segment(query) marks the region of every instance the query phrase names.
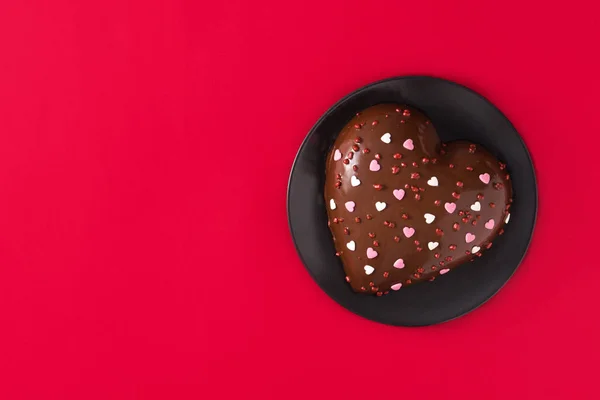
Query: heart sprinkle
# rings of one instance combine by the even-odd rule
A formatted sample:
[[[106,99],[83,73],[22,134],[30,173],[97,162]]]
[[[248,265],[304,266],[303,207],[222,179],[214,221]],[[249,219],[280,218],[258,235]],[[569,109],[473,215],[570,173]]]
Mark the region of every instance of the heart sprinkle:
[[[479,175],[479,179],[485,184],[489,184],[490,180],[490,175],[488,173],[484,173]]]
[[[381,136],[381,141],[387,144],[391,143],[391,134],[389,133],[385,133],[385,134]]]
[[[351,179],[351,186],[355,187],[360,185],[361,183],[361,182],[356,176],[352,176]]]
[[[404,227],[403,230],[404,235],[408,238],[412,237],[414,234],[415,233],[415,229],[410,227]]]
[[[335,202],[334,199],[330,199],[330,208],[331,210],[335,210],[337,207]]]
[[[480,211],[481,209],[481,205],[479,201],[476,201],[476,202],[472,204],[470,208],[472,209],[470,210],[476,211]]]
[[[439,271],[440,275],[443,275],[449,272],[451,270],[449,269],[445,268],[447,269],[443,269]]]
[[[428,245],[429,250],[433,250],[437,248],[439,245],[439,243],[437,242],[429,242]]]
[[[456,204],[454,203],[446,202],[444,206],[447,212],[451,214],[456,210]]]
[[[430,178],[427,182],[428,185],[435,187],[437,187],[439,183],[437,177],[433,176],[435,177]]]
[[[385,202],[376,202],[375,206],[377,210],[377,211],[381,211],[385,209],[387,205],[386,204]]]
[[[405,266],[403,259],[400,258],[394,262],[393,267],[399,269],[403,269]]]
[[[374,268],[373,267],[369,265],[365,265],[364,268],[364,270],[367,275],[371,275],[374,271]]]
[[[339,160],[342,158],[342,154],[339,149],[336,149],[334,153],[334,161],[338,161]]]
[[[369,247],[367,250],[366,255],[367,253],[367,258],[370,259],[376,258],[378,256],[378,252],[373,249],[374,248]]]
[[[355,251],[356,247],[356,245],[354,241],[351,241],[347,243],[346,246],[350,251]]]
[[[435,217],[434,215],[429,213],[425,213],[424,216],[425,220],[427,224],[431,224],[435,219]]]
[[[353,201],[349,201],[345,203],[345,207],[349,212],[353,212],[355,209],[355,202]]]
[[[369,167],[370,171],[376,172],[380,170],[380,165],[377,160],[372,160]]]
[[[470,243],[474,241],[476,237],[475,235],[471,233],[467,233],[465,236],[465,239],[466,243]]]
[[[492,219],[490,219],[484,224],[485,228],[491,230],[495,225],[495,221]]]
[[[508,214],[507,215],[504,221],[506,225],[509,221],[510,219],[510,213]]]
[[[393,285],[392,284],[391,289],[395,291],[399,290],[402,286],[402,283],[398,283]]]
[[[414,144],[412,139],[408,139],[404,141],[403,146],[405,148],[408,150],[414,150]]]
[[[403,199],[405,195],[405,191],[402,189],[396,189],[392,191],[394,192],[393,193],[394,197],[398,199],[398,200],[402,200]]]
[[[480,247],[478,246],[473,246],[471,250],[471,253],[475,254],[476,253],[480,251]]]

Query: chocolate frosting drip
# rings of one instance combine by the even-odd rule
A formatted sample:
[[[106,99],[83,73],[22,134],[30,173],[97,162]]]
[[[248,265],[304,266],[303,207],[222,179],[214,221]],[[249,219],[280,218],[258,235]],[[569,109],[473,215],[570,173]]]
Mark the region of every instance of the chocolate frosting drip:
[[[326,169],[325,198],[330,227],[338,254],[341,258],[348,281],[354,291],[380,295],[423,280],[432,280],[489,249],[494,238],[503,232],[503,227],[509,218],[512,192],[510,178],[504,165],[479,145],[466,142],[441,143],[432,123],[418,110],[394,104],[382,104],[369,108],[358,114],[342,129],[327,158]]]

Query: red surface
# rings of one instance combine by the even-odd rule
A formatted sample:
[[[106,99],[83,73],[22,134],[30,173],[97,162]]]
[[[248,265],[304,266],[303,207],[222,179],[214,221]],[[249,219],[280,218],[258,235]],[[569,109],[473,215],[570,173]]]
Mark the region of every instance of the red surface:
[[[287,5],[283,2],[113,1],[94,2],[21,0],[0,2],[0,388],[0,399],[77,399],[296,398],[433,398],[456,399],[597,398],[599,264],[596,259],[598,222],[596,190],[583,187],[588,180],[597,185],[598,109],[598,19],[591,2],[573,1],[556,5],[523,1],[504,1],[493,7],[480,1],[360,2],[309,1]],[[525,262],[502,292],[473,314],[440,326],[421,329],[400,329],[369,322],[344,310],[321,292],[300,263],[288,232],[285,205],[287,177],[296,151],[307,131],[324,111],[345,94],[374,80],[401,74],[431,74],[464,83],[492,100],[517,125],[532,153],[539,176],[540,206],[536,233]]]

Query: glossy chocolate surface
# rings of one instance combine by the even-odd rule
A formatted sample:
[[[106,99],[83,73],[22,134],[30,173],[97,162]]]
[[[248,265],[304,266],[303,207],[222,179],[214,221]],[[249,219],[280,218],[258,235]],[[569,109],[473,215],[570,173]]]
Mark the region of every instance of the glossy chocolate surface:
[[[325,198],[331,231],[349,283],[354,291],[380,295],[423,280],[431,280],[476,257],[484,254],[509,218],[511,198],[511,182],[504,165],[479,145],[463,142],[441,144],[433,123],[419,111],[406,106],[394,104],[381,104],[367,109],[355,116],[341,131],[327,157],[326,168]]]

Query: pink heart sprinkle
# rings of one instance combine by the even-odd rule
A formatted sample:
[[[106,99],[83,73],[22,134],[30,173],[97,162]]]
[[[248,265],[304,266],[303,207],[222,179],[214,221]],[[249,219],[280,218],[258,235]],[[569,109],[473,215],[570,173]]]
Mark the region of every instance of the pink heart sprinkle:
[[[488,184],[490,181],[490,175],[488,173],[484,173],[479,175],[479,179],[485,184]]]
[[[491,230],[495,225],[495,223],[493,219],[491,219],[484,224],[485,228]]]
[[[369,167],[370,171],[374,171],[375,172],[380,170],[380,166],[377,160],[372,160]]]
[[[353,212],[355,208],[355,202],[351,201],[349,201],[345,203],[345,205],[346,209],[350,212]]]
[[[378,256],[378,253],[373,248],[369,247],[367,250],[367,257],[368,259],[372,259]]]
[[[415,231],[415,229],[414,228],[404,227],[403,230],[404,235],[408,238],[412,237],[414,235]]]
[[[342,154],[339,149],[336,149],[334,153],[334,161],[338,161],[339,160],[342,158]]]
[[[445,274],[451,270],[449,269],[442,269],[441,271],[440,269],[440,273],[441,275]]]
[[[466,243],[470,243],[474,241],[476,237],[475,235],[471,233],[467,233],[465,236]]]
[[[394,191],[393,189],[393,194],[398,200],[402,200],[405,195],[405,191],[402,189],[395,189]]]
[[[402,284],[400,283],[398,283],[393,285],[392,284],[391,289],[395,291],[399,290],[402,286]]]
[[[408,139],[404,141],[403,146],[405,148],[409,150],[413,150],[414,148],[414,144],[412,139]]]
[[[401,259],[396,260],[393,265],[395,268],[400,269],[404,268],[405,266],[403,259],[399,258]]]
[[[444,208],[445,206],[446,211],[451,214],[456,210],[456,205],[457,204],[453,203],[446,202]]]

